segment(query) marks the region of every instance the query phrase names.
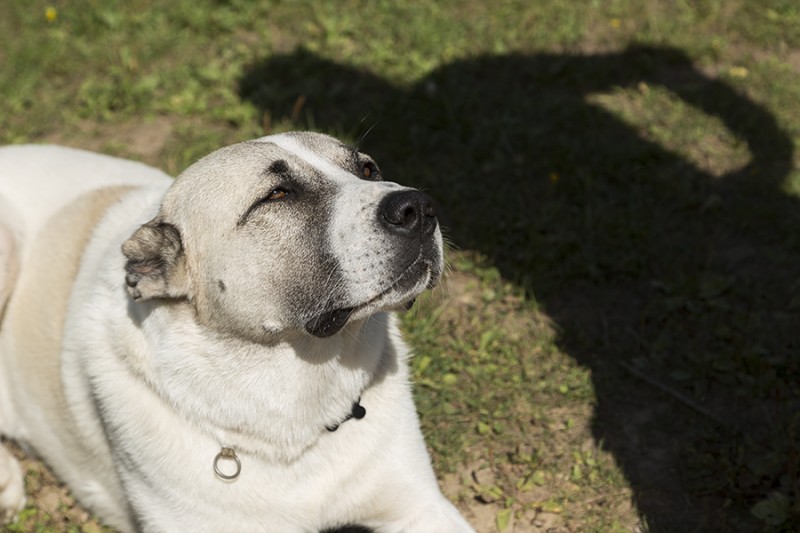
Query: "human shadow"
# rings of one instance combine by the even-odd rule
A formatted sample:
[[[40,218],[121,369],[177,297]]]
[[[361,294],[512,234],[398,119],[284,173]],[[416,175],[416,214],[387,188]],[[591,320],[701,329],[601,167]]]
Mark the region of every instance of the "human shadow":
[[[358,137],[367,132],[365,147],[397,181],[431,190],[441,205],[449,235],[462,248],[480,251],[509,279],[521,284],[558,324],[558,346],[590,370],[596,397],[593,436],[612,452],[633,488],[637,507],[652,531],[756,531],[768,524],[771,517],[751,515],[750,508],[766,501],[779,507],[800,493],[800,371],[798,363],[800,306],[800,202],[785,190],[793,162],[793,143],[768,111],[726,83],[704,75],[680,49],[636,46],[617,53],[590,55],[549,54],[485,56],[449,63],[409,87],[302,51],[263,60],[243,73],[240,96],[256,104],[272,122],[289,116],[297,124]],[[750,161],[717,175],[660,144],[596,103],[593,95],[632,90],[643,107],[653,90],[671,94],[675,106],[688,105],[714,119],[749,150]],[[787,509],[783,527],[797,519]]]

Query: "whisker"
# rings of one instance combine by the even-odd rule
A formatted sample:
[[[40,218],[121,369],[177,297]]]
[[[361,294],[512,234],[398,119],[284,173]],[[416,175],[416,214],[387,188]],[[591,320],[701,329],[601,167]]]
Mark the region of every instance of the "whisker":
[[[361,134],[356,142],[355,149],[356,151],[360,151],[360,148],[366,138],[371,132],[381,121],[376,119],[365,131]],[[366,121],[369,116],[369,113],[361,119],[360,124],[362,124]]]

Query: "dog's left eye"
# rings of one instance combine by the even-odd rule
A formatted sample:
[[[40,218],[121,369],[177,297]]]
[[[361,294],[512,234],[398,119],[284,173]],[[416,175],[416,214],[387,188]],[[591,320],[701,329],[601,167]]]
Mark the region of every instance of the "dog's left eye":
[[[370,161],[362,163],[362,174],[363,178],[372,181],[379,180],[380,173],[375,163]]]

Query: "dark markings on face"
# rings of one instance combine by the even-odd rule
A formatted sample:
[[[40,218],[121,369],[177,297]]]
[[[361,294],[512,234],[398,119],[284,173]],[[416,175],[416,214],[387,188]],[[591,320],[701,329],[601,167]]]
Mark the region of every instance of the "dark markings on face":
[[[227,288],[223,280],[221,279],[219,279],[217,283],[218,287],[220,292],[225,292]]]
[[[281,177],[288,177],[289,173],[289,167],[285,159],[281,159],[276,160],[269,166],[268,171],[271,173]]]
[[[274,176],[278,178],[276,181],[273,177],[271,186],[257,201],[250,205],[246,212],[240,217],[237,223],[237,227],[241,227],[245,225],[253,214],[265,204],[274,201],[285,198],[289,195],[298,193],[301,188],[294,176],[286,160],[282,159],[277,159],[270,164],[265,173],[265,179],[270,179],[269,176]]]

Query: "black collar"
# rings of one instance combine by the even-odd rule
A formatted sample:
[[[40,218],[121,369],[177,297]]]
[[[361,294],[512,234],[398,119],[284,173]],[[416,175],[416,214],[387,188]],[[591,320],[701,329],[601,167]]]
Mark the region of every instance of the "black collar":
[[[350,412],[341,421],[336,423],[332,425],[326,425],[325,427],[329,432],[333,432],[337,430],[341,424],[353,418],[359,420],[365,417],[366,413],[366,410],[360,403],[361,398],[359,397],[353,404]]]

